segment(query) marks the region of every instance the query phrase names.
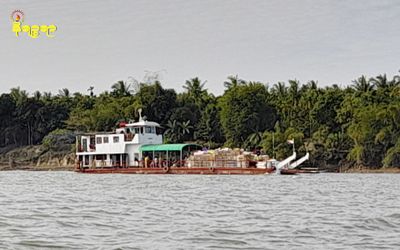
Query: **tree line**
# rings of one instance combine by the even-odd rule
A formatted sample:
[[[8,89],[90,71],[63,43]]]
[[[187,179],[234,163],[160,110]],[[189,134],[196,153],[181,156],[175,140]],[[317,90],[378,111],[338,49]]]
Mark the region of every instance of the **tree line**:
[[[271,86],[260,82],[242,80],[237,76],[231,76],[224,82],[225,90],[221,96],[215,96],[206,89],[205,82],[196,77],[186,81],[183,86],[183,92],[178,93],[173,89],[164,88],[158,80],[151,83],[140,83],[138,89],[123,80],[112,85],[111,90],[95,95],[91,86],[86,94],[72,93],[67,89],[61,89],[57,95],[36,91],[31,95],[19,88],[14,88],[0,96],[0,147],[12,147],[41,144],[46,136],[72,132],[109,131],[114,129],[120,121],[138,120],[137,110],[141,108],[148,120],[159,122],[165,130],[164,138],[166,143],[193,142],[212,148],[224,146],[245,148],[249,150],[262,149],[271,156],[280,159],[291,154],[291,146],[287,144],[287,139],[294,139],[296,150],[301,154],[309,151],[311,156],[310,164],[315,166],[328,165],[356,165],[376,168],[385,167],[400,166],[400,75],[395,75],[389,79],[385,74],[369,78],[363,75],[345,87],[334,85],[320,88],[315,80],[302,84],[298,81],[279,82]]]

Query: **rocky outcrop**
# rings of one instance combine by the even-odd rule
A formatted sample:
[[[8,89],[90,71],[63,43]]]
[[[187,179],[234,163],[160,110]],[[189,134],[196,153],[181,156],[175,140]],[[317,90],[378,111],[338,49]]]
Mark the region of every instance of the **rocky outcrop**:
[[[37,145],[33,146],[28,146],[16,148],[12,149],[8,151],[3,149],[3,151],[0,155],[0,169],[7,170],[29,169],[30,170],[72,170],[74,165],[74,161],[75,157],[73,152],[70,150],[51,150],[41,145]]]

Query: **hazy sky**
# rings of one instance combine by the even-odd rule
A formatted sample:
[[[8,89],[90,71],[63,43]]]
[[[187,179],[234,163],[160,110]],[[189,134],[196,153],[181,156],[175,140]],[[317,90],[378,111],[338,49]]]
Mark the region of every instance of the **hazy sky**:
[[[95,86],[95,94],[108,89],[117,80],[126,80],[131,76],[142,81],[146,71],[163,71],[162,86],[180,91],[185,80],[197,76],[207,81],[206,88],[217,94],[223,93],[223,82],[227,76],[238,74],[240,78],[273,84],[277,82],[296,78],[303,83],[309,80],[318,80],[321,86],[336,84],[346,85],[362,74],[374,76],[380,73],[396,74],[400,68],[400,1],[367,0],[359,1],[321,0],[295,1],[217,0],[192,0],[90,1],[79,0],[13,1],[1,0],[0,17],[0,93],[8,92],[11,87],[19,86],[31,93],[36,90],[57,92],[66,86],[72,92],[85,92],[90,85]],[[24,34],[17,38],[11,28],[10,13],[17,8],[25,13],[25,24],[56,24],[58,29],[53,40],[44,36],[33,39]]]

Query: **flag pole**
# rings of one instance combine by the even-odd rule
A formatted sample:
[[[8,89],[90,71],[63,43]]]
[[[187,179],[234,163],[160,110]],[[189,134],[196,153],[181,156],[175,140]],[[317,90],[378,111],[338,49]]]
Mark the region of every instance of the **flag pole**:
[[[293,138],[293,145],[292,143],[293,149],[293,154],[295,151],[295,142]]]
[[[275,159],[275,155],[274,140],[274,131],[272,134],[272,142],[273,146],[272,144],[273,150],[272,155],[273,159]]]

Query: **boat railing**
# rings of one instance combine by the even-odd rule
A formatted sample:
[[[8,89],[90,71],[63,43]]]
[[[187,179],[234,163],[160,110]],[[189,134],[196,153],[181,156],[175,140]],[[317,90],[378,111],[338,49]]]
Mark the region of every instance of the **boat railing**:
[[[261,161],[241,160],[195,160],[197,161],[189,160],[181,160],[183,161],[177,160],[152,160],[151,159],[147,160],[135,161],[135,167],[153,168],[174,167],[198,168],[216,168],[220,167],[225,168],[256,168],[260,167],[259,163],[265,163]],[[266,163],[265,166],[267,167]]]
[[[99,164],[94,161],[90,164],[84,164],[81,160],[75,164],[84,168],[105,168],[110,167],[125,168],[129,167],[146,168],[163,168],[167,167],[190,168],[260,168],[258,164],[262,161],[240,160],[235,161],[231,160],[205,160],[201,161],[181,160],[183,161],[178,160],[174,161],[170,160],[152,160],[143,160],[134,162],[133,166],[129,165],[126,161],[111,161],[107,163],[103,161]],[[266,166],[261,168],[273,168],[273,166],[269,166],[265,165]]]
[[[94,152],[96,151],[96,147],[93,143],[93,146],[91,143],[88,148],[84,148],[81,146],[77,148],[77,152],[79,153],[86,152]]]
[[[113,167],[128,167],[128,165],[126,161],[113,161],[112,164]]]

